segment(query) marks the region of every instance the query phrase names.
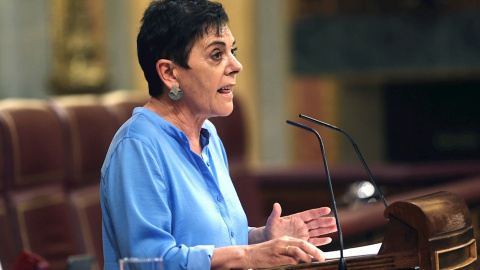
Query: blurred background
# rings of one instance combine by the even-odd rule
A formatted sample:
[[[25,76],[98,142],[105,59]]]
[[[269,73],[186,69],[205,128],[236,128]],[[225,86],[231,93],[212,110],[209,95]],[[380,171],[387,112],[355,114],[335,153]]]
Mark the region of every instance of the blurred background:
[[[411,162],[458,159],[477,159],[480,140],[478,130],[477,87],[480,73],[480,36],[479,1],[415,0],[378,1],[372,0],[249,0],[235,1],[223,0],[223,4],[230,17],[230,25],[239,46],[238,57],[245,69],[238,77],[236,97],[241,103],[246,122],[248,162],[253,166],[294,164],[318,161],[319,153],[310,150],[315,138],[284,124],[286,119],[297,120],[299,112],[333,124],[349,132],[357,142],[367,160],[378,162],[406,161]],[[54,95],[107,92],[122,89],[146,93],[147,87],[136,57],[136,37],[142,13],[149,1],[107,0],[97,1],[61,0],[39,1],[2,1],[0,12],[0,97],[44,98]],[[356,158],[347,141],[327,131],[323,131],[329,163],[350,162]]]
[[[339,133],[311,124],[297,117],[301,113],[337,126],[348,132],[355,140],[388,201],[439,190],[453,190],[463,196],[472,210],[474,223],[478,223],[478,198],[463,191],[479,190],[480,157],[480,0],[221,0],[231,20],[229,24],[239,48],[237,56],[245,69],[237,77],[235,114],[224,119],[213,119],[220,132],[230,159],[232,176],[252,225],[261,225],[270,214],[272,202],[280,202],[286,214],[321,206],[330,206],[320,150],[315,135],[285,124],[287,119],[316,127],[323,139],[339,205],[348,214],[378,197],[368,182],[368,177],[349,141]],[[46,1],[0,0],[0,96],[1,100],[18,99],[46,99],[98,95],[105,97],[120,90],[147,97],[148,89],[136,56],[136,38],[142,14],[149,0],[52,0]],[[357,244],[381,239],[383,222],[345,235]],[[469,182],[459,190],[457,186],[465,180]]]

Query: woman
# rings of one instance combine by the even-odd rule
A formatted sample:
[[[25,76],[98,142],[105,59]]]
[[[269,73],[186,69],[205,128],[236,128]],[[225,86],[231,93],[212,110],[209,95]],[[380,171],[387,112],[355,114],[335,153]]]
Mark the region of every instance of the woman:
[[[228,18],[220,4],[201,0],[166,0],[151,3],[145,12],[137,41],[139,61],[149,85],[150,100],[144,107],[135,109],[133,115],[119,130],[113,140],[102,168],[101,193],[102,199],[105,269],[117,269],[119,257],[163,257],[166,269],[201,269],[258,268],[297,263],[301,260],[309,262],[313,259],[323,260],[323,253],[315,246],[329,243],[332,239],[317,237],[336,230],[334,217],[322,217],[330,212],[329,208],[320,208],[281,218],[281,207],[276,203],[265,227],[257,228],[248,228],[246,217],[229,176],[225,151],[213,125],[207,118],[229,115],[233,109],[232,102],[236,76],[243,68],[235,57],[235,41],[227,25]]]

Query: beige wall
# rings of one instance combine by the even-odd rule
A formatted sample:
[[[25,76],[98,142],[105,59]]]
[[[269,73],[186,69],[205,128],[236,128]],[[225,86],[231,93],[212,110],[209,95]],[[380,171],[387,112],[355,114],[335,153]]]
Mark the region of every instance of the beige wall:
[[[140,25],[140,21],[142,17],[144,11],[148,5],[152,1],[148,0],[130,0],[130,9],[131,13],[129,17],[131,18],[130,28],[128,31],[130,37],[129,39],[131,43],[131,51],[130,55],[131,59],[131,64],[133,68],[132,76],[133,86],[134,89],[140,91],[148,91],[148,86],[145,79],[142,71],[137,59],[136,46],[136,38]]]
[[[246,114],[246,126],[248,129],[247,143],[248,147],[247,152],[248,157],[252,165],[259,163],[259,145],[258,147],[259,137],[258,120],[255,116],[258,111],[258,106],[256,97],[258,96],[257,67],[255,46],[256,24],[254,13],[255,4],[253,0],[220,0],[229,16],[230,22],[229,24],[238,46],[237,56],[244,68],[237,78],[236,97],[242,102],[243,110]]]

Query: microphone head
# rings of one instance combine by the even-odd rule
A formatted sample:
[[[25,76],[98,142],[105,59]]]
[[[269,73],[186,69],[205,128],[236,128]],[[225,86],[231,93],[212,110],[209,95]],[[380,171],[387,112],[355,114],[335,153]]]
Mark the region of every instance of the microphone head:
[[[313,133],[315,133],[315,130],[314,132],[313,128],[306,126],[296,122],[294,122],[290,120],[286,120],[286,123],[292,125],[296,126],[303,129]]]
[[[321,121],[305,115],[301,114],[299,114],[299,117],[303,119],[305,119],[312,122],[316,123],[328,128],[344,132],[339,128],[337,127],[327,123]]]

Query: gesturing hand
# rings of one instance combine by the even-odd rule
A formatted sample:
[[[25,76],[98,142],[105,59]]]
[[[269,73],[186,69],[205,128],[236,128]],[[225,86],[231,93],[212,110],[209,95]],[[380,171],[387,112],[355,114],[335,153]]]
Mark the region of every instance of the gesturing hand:
[[[287,216],[281,217],[282,210],[280,204],[275,203],[271,214],[270,215],[264,228],[264,236],[266,240],[270,240],[284,236],[294,237],[308,242],[316,246],[327,244],[331,242],[331,237],[319,237],[319,236],[333,232],[337,230],[334,217],[323,217],[330,213],[330,208],[326,207],[313,209]]]

